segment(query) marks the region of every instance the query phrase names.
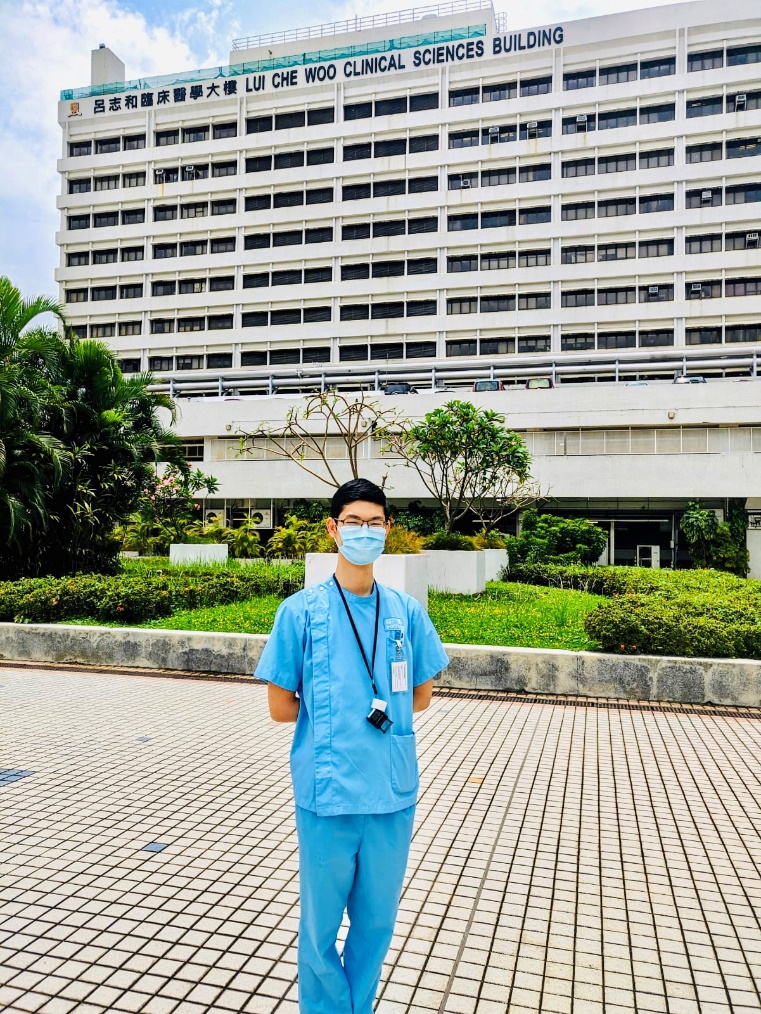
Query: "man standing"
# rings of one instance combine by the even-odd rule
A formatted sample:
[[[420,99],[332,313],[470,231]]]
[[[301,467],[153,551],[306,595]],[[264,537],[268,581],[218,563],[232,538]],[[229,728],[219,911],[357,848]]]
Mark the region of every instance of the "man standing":
[[[326,528],[339,547],[335,577],[293,595],[281,604],[255,674],[268,682],[269,710],[274,721],[296,722],[291,757],[299,851],[301,913],[298,950],[299,1005],[301,1014],[371,1014],[382,966],[392,937],[410,845],[418,785],[418,771],[412,717],[430,704],[433,679],[449,662],[435,629],[419,601],[374,581],[373,562],[382,554],[390,523],[386,494],[371,481],[358,479],[345,483],[333,496]],[[341,961],[335,944],[345,910],[351,922]]]

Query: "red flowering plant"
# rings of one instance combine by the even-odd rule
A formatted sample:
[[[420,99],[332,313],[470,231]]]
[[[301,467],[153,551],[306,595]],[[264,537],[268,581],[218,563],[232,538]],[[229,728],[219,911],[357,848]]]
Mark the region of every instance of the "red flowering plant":
[[[184,541],[188,528],[201,519],[201,501],[194,498],[204,490],[207,496],[218,490],[218,480],[205,474],[199,469],[191,470],[171,463],[160,473],[153,475],[143,488],[137,510],[132,516],[124,534],[124,549],[138,550],[142,554],[166,554],[171,543]]]

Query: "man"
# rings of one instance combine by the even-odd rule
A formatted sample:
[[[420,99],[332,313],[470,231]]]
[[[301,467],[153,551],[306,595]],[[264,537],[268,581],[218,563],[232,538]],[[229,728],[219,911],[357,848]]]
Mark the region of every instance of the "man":
[[[371,1014],[383,962],[391,940],[409,851],[418,785],[418,772],[412,716],[430,705],[433,677],[450,662],[422,605],[410,596],[374,582],[373,563],[381,554],[391,524],[385,493],[371,481],[358,479],[345,483],[333,496],[326,528],[339,547],[335,577],[295,594],[281,604],[255,674],[268,682],[269,710],[274,721],[296,722],[291,757],[299,848],[301,914],[298,950],[299,1003],[301,1014]],[[351,921],[341,960],[335,943],[345,910]]]

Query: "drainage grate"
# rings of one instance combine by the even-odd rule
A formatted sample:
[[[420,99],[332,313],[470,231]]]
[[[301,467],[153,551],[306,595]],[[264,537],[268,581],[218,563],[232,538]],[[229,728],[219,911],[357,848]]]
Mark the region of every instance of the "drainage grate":
[[[666,713],[699,717],[714,716],[732,718],[761,719],[761,708],[751,706],[742,708],[708,704],[682,704],[666,702],[648,702],[612,699],[588,698],[573,696],[533,695],[490,690],[471,691],[454,688],[442,688],[434,690],[434,699],[441,698],[488,701],[506,703],[523,703],[570,707]]]
[[[14,769],[0,769],[0,785],[6,785],[29,776],[33,774],[34,772],[30,770]]]

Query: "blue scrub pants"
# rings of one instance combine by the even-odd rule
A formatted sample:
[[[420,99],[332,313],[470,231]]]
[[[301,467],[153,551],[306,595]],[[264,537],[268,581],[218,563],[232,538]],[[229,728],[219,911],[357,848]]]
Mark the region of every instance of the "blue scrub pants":
[[[371,1014],[384,960],[392,937],[410,847],[415,809],[414,805],[398,812],[380,814],[323,816],[296,806],[296,822],[299,845],[300,896],[301,910],[298,947],[299,1014]],[[351,923],[341,960],[335,943],[345,910]]]

